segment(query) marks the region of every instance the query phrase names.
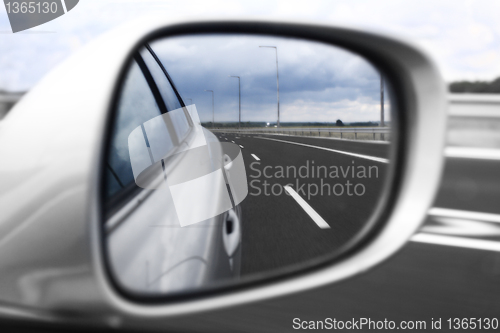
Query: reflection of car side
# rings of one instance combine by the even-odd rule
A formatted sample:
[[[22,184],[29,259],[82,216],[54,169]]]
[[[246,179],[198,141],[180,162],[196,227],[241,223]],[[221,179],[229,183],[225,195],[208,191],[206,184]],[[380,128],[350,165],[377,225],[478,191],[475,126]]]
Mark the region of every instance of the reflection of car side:
[[[150,293],[192,291],[218,281],[239,276],[241,245],[240,210],[238,206],[228,211],[198,223],[181,227],[171,191],[160,181],[174,170],[185,167],[181,161],[187,157],[179,152],[201,141],[206,142],[206,146],[213,161],[223,160],[224,153],[218,139],[209,131],[201,128],[194,106],[185,106],[170,78],[151,48],[147,46],[135,55],[120,91],[116,105],[116,120],[114,124],[108,155],[104,189],[106,222],[107,254],[115,282],[128,292],[144,293],[145,287]],[[138,180],[138,174],[148,169],[160,169],[160,173],[147,177],[148,181],[157,182],[155,186],[144,186]],[[188,209],[196,211],[201,203],[191,201],[194,193],[181,192],[179,200],[191,203]],[[213,184],[213,198],[219,198],[220,188]],[[137,148],[135,142],[143,142],[143,147]]]

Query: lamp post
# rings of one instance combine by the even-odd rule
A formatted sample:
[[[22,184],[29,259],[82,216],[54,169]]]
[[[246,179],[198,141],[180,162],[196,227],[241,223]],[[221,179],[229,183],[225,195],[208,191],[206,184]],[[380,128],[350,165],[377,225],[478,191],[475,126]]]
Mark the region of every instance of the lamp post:
[[[213,125],[212,127],[213,129],[215,124],[214,119],[214,94],[213,90],[206,90],[204,91],[211,92],[212,94],[212,105],[213,115],[213,119],[212,123]]]
[[[384,89],[383,76],[381,73],[380,78],[380,102],[381,106],[380,123],[380,127],[384,127],[385,126],[384,119]],[[381,133],[381,140],[385,140],[385,136],[384,133]]]
[[[239,90],[239,115],[238,130],[240,130],[241,124],[241,91],[240,80],[240,76],[233,76],[229,75],[228,77],[238,78]]]
[[[384,119],[384,86],[383,77],[381,73],[380,80],[380,101],[381,107],[380,122],[380,126],[383,127],[385,126]]]
[[[279,98],[279,77],[278,64],[278,60],[277,47],[275,46],[258,46],[261,48],[274,48],[276,52],[276,61],[277,79],[277,115],[278,119],[277,120],[277,126],[279,129],[280,125],[280,117]]]

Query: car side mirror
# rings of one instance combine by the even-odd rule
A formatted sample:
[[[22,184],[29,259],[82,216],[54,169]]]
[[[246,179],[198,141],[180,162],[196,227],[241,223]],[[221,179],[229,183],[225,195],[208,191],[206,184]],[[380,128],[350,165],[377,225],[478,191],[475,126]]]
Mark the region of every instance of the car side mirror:
[[[8,250],[18,253],[15,264],[8,256],[0,255],[0,284],[0,300],[53,313],[63,309],[93,316],[159,318],[239,304],[300,291],[349,278],[377,265],[398,251],[420,226],[436,190],[441,172],[445,122],[445,86],[433,62],[419,49],[397,38],[343,27],[254,20],[192,21],[165,23],[164,17],[137,21],[101,37],[55,70],[15,108],[4,122],[0,151],[3,169],[11,172],[12,195],[0,197],[1,205],[8,208],[0,223],[12,239],[6,243]],[[27,178],[15,165],[34,165]],[[21,112],[32,120],[33,126],[15,115]],[[53,140],[45,133],[60,133],[61,140]],[[4,142],[19,142],[15,149]],[[18,151],[33,153],[19,157]]]

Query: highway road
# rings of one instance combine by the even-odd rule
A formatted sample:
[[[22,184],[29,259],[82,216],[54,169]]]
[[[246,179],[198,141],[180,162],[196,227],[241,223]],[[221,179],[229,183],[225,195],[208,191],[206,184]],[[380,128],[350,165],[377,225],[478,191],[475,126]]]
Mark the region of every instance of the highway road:
[[[279,269],[292,265],[300,265],[322,257],[329,257],[349,241],[360,231],[372,214],[384,190],[388,165],[389,145],[382,143],[358,143],[360,142],[270,135],[240,135],[227,133],[223,135],[217,134],[220,141],[233,142],[241,146],[249,184],[249,194],[242,204],[243,228],[242,253],[242,274],[245,275]],[[295,197],[289,194],[290,189],[296,192]],[[335,151],[326,151],[319,148],[327,148]],[[291,188],[285,189],[288,184]]]
[[[344,321],[361,319],[403,321],[424,321],[427,326],[418,332],[445,331],[447,318],[500,318],[500,204],[500,187],[499,156],[486,158],[464,158],[455,152],[447,155],[442,181],[434,203],[422,228],[402,250],[382,264],[365,273],[342,282],[308,291],[268,300],[171,319],[168,323],[161,323],[162,331],[171,332],[296,332],[293,327],[293,319],[316,321],[331,318]],[[250,196],[242,203],[243,215],[243,273],[248,275],[303,262],[336,249],[359,228],[360,224],[371,212],[383,187],[388,164],[383,161],[389,158],[389,146],[384,144],[272,135],[267,136],[226,134],[216,133],[221,141],[232,141],[241,146],[249,180],[268,178],[252,178],[258,173],[252,169],[251,164],[257,162],[252,168],[262,170],[269,165],[275,172],[277,166],[291,165],[299,167],[314,159],[316,165],[340,165],[379,166],[379,178],[362,179],[367,194],[360,196],[313,196],[309,199],[301,193],[304,200],[328,224],[329,228],[317,223],[310,213],[291,196],[284,194],[273,196]],[[443,325],[442,330],[431,330],[430,321],[440,319]],[[291,179],[273,177],[269,182],[286,185]],[[318,178],[309,178],[310,184],[318,184]],[[356,182],[361,180],[353,177],[345,177]],[[353,224],[340,223],[344,218]],[[363,200],[363,207],[359,207],[359,200]],[[479,332],[489,332],[484,330],[468,330]]]
[[[420,331],[437,331],[429,329],[431,320],[441,318],[444,324],[448,318],[500,318],[500,214],[498,199],[500,195],[500,183],[499,160],[494,158],[460,158],[449,156],[446,161],[442,182],[434,204],[422,229],[401,251],[384,263],[364,274],[340,283],[297,294],[227,309],[172,320],[166,328],[182,332],[184,328],[209,332],[294,332],[292,319],[311,320],[322,320],[329,317],[344,320],[366,317],[376,320],[425,320],[428,326]],[[313,236],[334,230],[324,230],[315,225],[312,219],[308,220],[291,197],[278,197],[271,199],[274,209],[264,206],[260,209],[253,207],[255,198],[249,197],[243,207],[245,214],[243,248],[244,256],[256,256],[258,248],[264,253],[275,250],[266,256],[256,257],[243,265],[246,273],[271,267],[275,264],[291,263],[290,254],[279,249],[293,250],[286,245],[287,233],[301,231],[307,240],[294,254],[310,250],[317,244],[323,247],[322,236]],[[323,152],[317,155],[316,149],[275,141],[258,139],[254,136],[218,135],[243,146],[243,153],[247,165],[253,160],[252,153],[259,158],[263,165],[297,161],[289,152],[295,148],[296,156],[326,158],[336,162],[342,159],[352,159],[333,152],[329,155]],[[387,145],[296,137],[268,136],[277,139],[339,148],[341,144],[347,151],[379,157],[387,157]],[[310,204],[334,227],[335,218],[328,215],[316,197]],[[289,230],[290,216],[297,220],[293,230]],[[280,217],[287,213],[288,224]],[[315,231],[304,231],[308,227],[316,227]],[[268,226],[275,221],[278,226]],[[272,242],[264,245],[264,240]],[[360,213],[359,218],[368,212]]]
[[[242,147],[249,184],[249,195],[242,205],[244,221],[242,271],[244,275],[273,270],[291,265],[301,265],[314,259],[323,260],[340,248],[358,232],[372,214],[386,186],[386,174],[390,163],[390,145],[379,141],[357,141],[295,136],[216,133],[221,141],[232,142]],[[443,180],[433,209],[423,230],[424,234],[416,236],[414,241],[443,244],[442,236],[455,236],[473,238],[479,248],[488,248],[492,245],[478,240],[490,241],[498,232],[498,221],[490,221],[491,217],[483,221],[476,216],[469,218],[461,216],[465,212],[499,213],[497,202],[498,183],[492,175],[497,175],[498,160],[491,160],[448,157],[446,161]],[[284,188],[288,183],[297,193],[293,196]],[[370,174],[362,174],[358,177],[357,170],[372,170]],[[463,247],[461,239],[450,239]],[[342,171],[333,174],[329,171],[338,169]],[[347,182],[352,183],[348,194]],[[318,166],[327,166],[320,170]]]

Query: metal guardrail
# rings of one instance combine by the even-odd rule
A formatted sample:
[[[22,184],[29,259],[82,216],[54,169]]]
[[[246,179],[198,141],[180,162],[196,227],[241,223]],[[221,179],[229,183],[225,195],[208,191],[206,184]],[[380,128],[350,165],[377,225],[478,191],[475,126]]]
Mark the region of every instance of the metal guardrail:
[[[375,135],[380,133],[382,141],[385,133],[390,135],[391,131],[389,127],[338,127],[330,128],[326,127],[320,128],[293,128],[281,127],[279,128],[264,128],[242,129],[223,128],[209,129],[214,132],[225,133],[237,133],[260,134],[288,135],[309,136],[316,136],[331,137],[331,133],[340,133],[340,137],[342,140],[344,134],[350,133],[354,134],[354,138],[357,139],[357,135],[362,133],[373,134],[373,138],[375,141]]]
[[[500,94],[453,94],[449,96],[447,139],[447,145],[454,147],[463,147],[479,149],[500,149]]]
[[[449,103],[449,108],[448,113],[450,117],[461,117],[484,118],[500,118],[500,94],[450,94],[448,99]]]

